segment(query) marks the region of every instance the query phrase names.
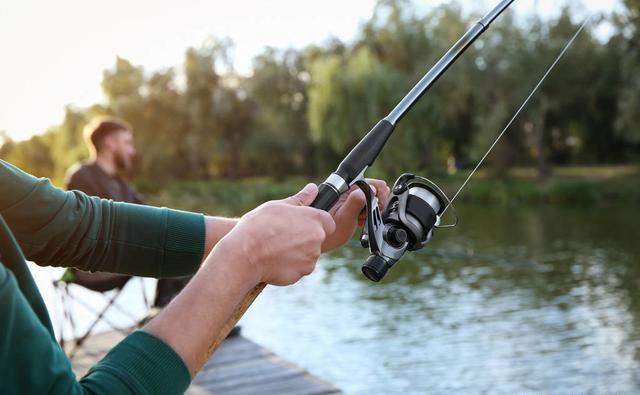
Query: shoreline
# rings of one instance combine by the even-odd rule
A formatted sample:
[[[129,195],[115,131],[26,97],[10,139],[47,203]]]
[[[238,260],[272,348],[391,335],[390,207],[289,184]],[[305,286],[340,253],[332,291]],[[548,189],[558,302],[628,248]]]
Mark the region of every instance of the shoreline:
[[[535,169],[523,168],[512,169],[505,177],[491,177],[484,171],[479,172],[470,182],[457,200],[457,204],[485,204],[501,206],[540,205],[578,205],[588,207],[598,206],[640,204],[640,166],[600,166],[598,167],[570,167],[554,169],[553,175],[545,182],[538,181],[535,176]],[[145,194],[152,204],[187,210],[209,212],[219,215],[239,215],[266,201],[285,197],[297,192],[309,179],[302,176],[293,176],[278,180],[268,178],[250,178],[235,180],[209,180],[177,181],[164,184],[142,181],[136,183],[141,192]],[[439,185],[451,196],[462,184],[468,173],[466,169],[452,176],[435,176],[430,178]],[[389,183],[393,183],[394,179],[386,178]],[[422,175],[428,172],[417,172]]]

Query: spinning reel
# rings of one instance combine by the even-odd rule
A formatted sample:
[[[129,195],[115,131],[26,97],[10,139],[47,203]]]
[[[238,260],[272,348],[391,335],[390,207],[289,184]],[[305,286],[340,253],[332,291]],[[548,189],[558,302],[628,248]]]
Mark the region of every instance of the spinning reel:
[[[367,206],[367,216],[360,239],[362,246],[370,249],[370,255],[362,267],[363,274],[369,279],[376,282],[380,281],[391,267],[403,256],[406,251],[414,251],[422,248],[432,239],[434,228],[452,227],[457,224],[457,215],[454,223],[446,225],[441,225],[441,216],[451,203],[449,199],[436,184],[425,178],[406,173],[396,180],[382,214],[378,205],[378,199],[373,194],[368,184],[364,180],[360,180],[355,183],[365,193]]]

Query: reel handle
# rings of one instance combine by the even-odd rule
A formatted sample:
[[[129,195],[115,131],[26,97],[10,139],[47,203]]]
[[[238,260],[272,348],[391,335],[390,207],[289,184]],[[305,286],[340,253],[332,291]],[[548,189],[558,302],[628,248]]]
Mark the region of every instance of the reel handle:
[[[371,254],[362,266],[362,273],[370,280],[374,282],[379,282],[386,274],[389,268],[388,262],[382,256]]]

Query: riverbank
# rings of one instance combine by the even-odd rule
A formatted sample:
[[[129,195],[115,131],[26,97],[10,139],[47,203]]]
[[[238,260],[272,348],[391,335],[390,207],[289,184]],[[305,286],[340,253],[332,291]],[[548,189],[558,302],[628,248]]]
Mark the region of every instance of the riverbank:
[[[515,168],[502,178],[491,177],[481,171],[473,178],[459,198],[458,202],[497,205],[527,205],[536,204],[601,206],[617,204],[635,204],[640,202],[640,166],[612,166],[608,167],[571,167],[554,169],[553,176],[544,182],[537,181],[534,169]],[[265,201],[282,198],[294,193],[309,180],[302,177],[292,177],[281,180],[274,180],[266,178],[254,178],[238,180],[182,181],[163,186],[146,183],[138,184],[141,190],[153,204],[205,212],[213,212],[219,215],[238,215]],[[469,172],[460,170],[456,175],[433,177],[433,181],[439,184],[451,196],[464,181]],[[391,183],[395,180],[387,180]]]

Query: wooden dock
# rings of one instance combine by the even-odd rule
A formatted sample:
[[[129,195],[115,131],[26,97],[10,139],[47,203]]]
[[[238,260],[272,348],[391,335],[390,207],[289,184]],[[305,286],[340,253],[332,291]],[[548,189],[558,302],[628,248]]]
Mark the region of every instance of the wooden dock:
[[[236,336],[225,341],[193,381],[186,393],[194,395],[205,394],[232,395],[255,395],[268,394],[301,395],[338,394],[343,393],[332,385],[313,376],[305,370],[284,360],[265,348],[242,336]],[[73,367],[77,377],[81,377],[119,341],[125,336],[115,331],[96,334],[86,340],[81,350],[76,354],[72,360]]]

